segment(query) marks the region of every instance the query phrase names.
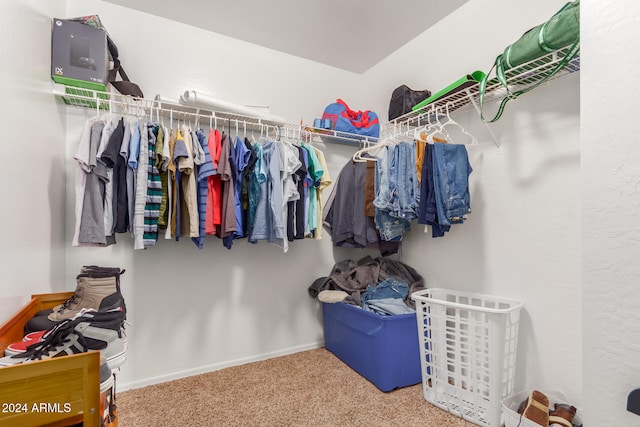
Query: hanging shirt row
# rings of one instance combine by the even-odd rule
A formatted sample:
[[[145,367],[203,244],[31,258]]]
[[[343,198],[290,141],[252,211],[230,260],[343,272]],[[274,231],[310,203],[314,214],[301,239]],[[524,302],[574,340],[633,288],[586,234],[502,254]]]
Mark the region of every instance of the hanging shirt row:
[[[298,239],[322,237],[321,194],[331,182],[323,152],[308,144],[295,145],[287,142],[232,136],[215,128],[194,130],[185,124],[169,129],[163,125],[131,117],[110,116],[106,119],[95,117],[85,121],[75,157],[77,161],[74,246],[105,246],[115,244],[117,233],[128,233],[134,237],[134,249],[142,249],[155,245],[159,237],[178,240],[187,236],[202,250],[206,236],[217,236],[229,250],[235,239],[246,238],[252,243],[264,240],[281,245],[286,253],[290,242]]]
[[[404,141],[396,142],[388,141],[360,151],[342,168],[332,192],[328,198],[323,216],[324,223],[331,231],[333,245],[360,248],[377,245],[383,255],[389,255],[397,252],[404,233],[410,230],[410,224],[413,220],[431,226],[433,237],[442,237],[455,224],[463,223],[471,209],[468,177],[472,171],[465,144],[449,144],[437,138],[434,144],[419,139],[412,142]]]

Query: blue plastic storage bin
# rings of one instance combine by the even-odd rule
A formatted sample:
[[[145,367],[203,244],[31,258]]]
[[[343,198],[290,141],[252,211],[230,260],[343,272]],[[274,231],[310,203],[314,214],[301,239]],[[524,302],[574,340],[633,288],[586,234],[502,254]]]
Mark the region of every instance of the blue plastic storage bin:
[[[407,314],[391,316],[382,316],[342,302],[333,304],[323,302],[323,317],[325,344],[328,350],[383,391],[390,391],[394,389],[417,384],[422,381],[416,314]]]

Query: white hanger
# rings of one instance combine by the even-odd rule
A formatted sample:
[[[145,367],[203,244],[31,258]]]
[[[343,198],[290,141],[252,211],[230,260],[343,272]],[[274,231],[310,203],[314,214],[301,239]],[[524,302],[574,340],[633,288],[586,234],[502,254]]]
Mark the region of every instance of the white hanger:
[[[422,134],[424,133],[428,134],[437,126],[437,122],[432,121],[430,117],[437,117],[436,113],[435,104],[432,104],[430,110],[426,114],[427,123],[423,125],[416,127],[413,134],[415,140],[422,140]]]
[[[446,105],[446,115],[447,119],[440,127],[440,132],[443,132],[446,126],[455,126],[459,128],[462,133],[470,138],[468,145],[475,145],[478,143],[477,138],[467,131],[464,127],[450,117],[449,105],[453,103],[449,101]]]
[[[399,128],[394,133],[392,137],[391,138],[394,142],[398,143],[403,142],[408,142],[413,143],[414,139],[412,135],[412,131],[410,128],[408,123],[406,123],[407,125],[407,130],[403,132],[403,124],[402,123],[398,124]]]
[[[436,121],[431,122],[425,130],[425,133],[427,133],[427,142],[433,143],[436,142],[434,138],[438,138],[447,140],[451,138],[449,136],[444,128],[444,124],[440,121],[440,117],[441,113],[439,112],[442,107],[438,106],[434,106],[433,115],[429,115],[429,118],[433,117]]]
[[[381,142],[376,143],[372,145],[365,146],[365,147],[355,152],[351,159],[355,162],[377,161],[375,157],[376,153],[384,148],[384,147],[392,145],[396,145],[396,142],[388,138]],[[363,155],[368,153],[373,157],[364,157]]]

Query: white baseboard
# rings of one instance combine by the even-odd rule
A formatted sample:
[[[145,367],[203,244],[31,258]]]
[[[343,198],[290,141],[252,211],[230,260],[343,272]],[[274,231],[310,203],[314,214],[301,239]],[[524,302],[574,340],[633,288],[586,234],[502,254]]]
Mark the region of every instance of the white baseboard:
[[[192,376],[214,371],[226,368],[273,358],[304,351],[316,349],[324,346],[324,340],[318,342],[289,348],[244,358],[227,361],[172,373],[159,376],[151,377],[141,380],[121,384],[117,384],[118,391],[124,391],[166,382]]]

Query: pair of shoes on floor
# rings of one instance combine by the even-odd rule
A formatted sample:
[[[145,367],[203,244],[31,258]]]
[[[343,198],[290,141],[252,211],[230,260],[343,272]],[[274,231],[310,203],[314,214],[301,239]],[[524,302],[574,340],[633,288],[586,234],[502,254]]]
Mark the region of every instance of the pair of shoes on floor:
[[[99,351],[104,358],[109,369],[114,369],[122,365],[126,358],[126,341],[124,335],[124,311],[121,307],[102,312],[91,309],[84,309],[72,318],[61,321],[42,335],[41,340],[27,346],[24,352],[0,358],[0,366],[7,366],[39,360],[43,360],[95,350]]]
[[[575,407],[564,403],[554,403],[554,409],[550,410],[550,403],[548,397],[543,393],[534,389],[526,400],[522,402],[518,410],[522,417],[527,419],[541,426],[548,427],[552,426],[565,427],[573,427],[572,423],[577,411]]]
[[[76,279],[77,283],[73,296],[52,309],[40,311],[31,319],[27,323],[25,327],[25,333],[52,329],[59,322],[73,317],[83,309],[93,309],[97,311],[106,311],[116,308],[123,308],[126,316],[126,306],[120,288],[120,276],[126,271],[119,268],[94,266],[83,266]]]

